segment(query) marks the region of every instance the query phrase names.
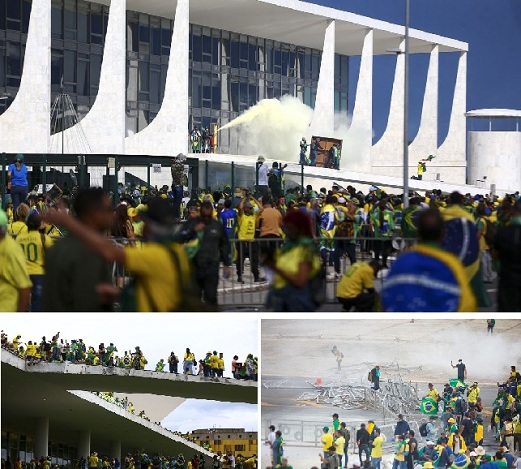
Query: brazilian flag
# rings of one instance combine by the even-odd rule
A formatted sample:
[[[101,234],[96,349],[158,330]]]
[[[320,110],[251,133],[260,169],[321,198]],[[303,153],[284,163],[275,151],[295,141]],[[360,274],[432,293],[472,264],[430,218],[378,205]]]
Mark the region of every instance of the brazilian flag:
[[[464,454],[457,454],[459,455],[454,455],[454,460],[451,469],[466,469],[470,462],[470,459]]]
[[[449,383],[452,388],[456,388],[461,387],[466,388],[467,386],[464,382],[458,379],[451,379],[450,378]]]
[[[430,397],[427,397],[423,398],[420,404],[420,412],[426,415],[436,415],[438,412],[438,404],[435,400]]]

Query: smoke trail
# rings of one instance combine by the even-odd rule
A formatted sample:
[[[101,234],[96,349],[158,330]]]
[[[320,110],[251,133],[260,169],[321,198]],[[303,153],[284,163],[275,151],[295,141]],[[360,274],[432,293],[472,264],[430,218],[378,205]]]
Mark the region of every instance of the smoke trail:
[[[240,126],[240,154],[262,154],[269,158],[291,161],[298,161],[299,145],[301,137],[307,135],[313,112],[311,108],[303,103],[297,98],[285,94],[281,99],[266,99],[262,100],[235,119],[221,128],[221,130]]]
[[[244,154],[262,154],[269,158],[294,162],[298,162],[300,150],[299,144],[303,135],[310,143],[313,129],[309,128],[313,115],[313,109],[303,103],[296,97],[286,95],[279,99],[263,99],[233,120],[219,129],[220,130],[237,128],[235,138],[240,138],[239,153]],[[351,129],[351,116],[346,113],[335,113],[335,127],[329,131],[327,135],[316,135],[321,137],[338,139],[343,140],[341,169],[348,168],[356,171],[357,162],[362,150],[365,136],[355,129]]]

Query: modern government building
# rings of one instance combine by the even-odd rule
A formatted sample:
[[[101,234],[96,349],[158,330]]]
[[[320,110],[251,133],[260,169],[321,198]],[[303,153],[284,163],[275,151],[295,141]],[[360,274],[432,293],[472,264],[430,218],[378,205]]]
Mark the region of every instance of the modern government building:
[[[296,0],[0,0],[0,152],[38,154],[48,153],[170,156],[189,151],[189,131],[195,126],[224,126],[260,100],[292,95],[315,110],[307,134],[334,137],[335,116],[353,108],[351,125],[344,139],[342,167],[395,186],[402,173],[405,56],[392,51],[404,48],[404,26]],[[429,165],[429,179],[461,184],[469,182],[466,153],[466,121],[467,43],[411,28],[410,33],[410,54],[427,54],[429,61],[419,132],[409,146],[411,175],[415,174],[417,161],[430,155],[437,156]],[[374,57],[393,54],[396,61],[387,126],[380,140],[372,142]],[[444,141],[438,146],[439,54],[454,54],[458,59],[449,129]],[[232,128],[218,133],[218,151],[221,163],[256,161],[240,155],[240,132]],[[62,92],[68,95],[81,123],[65,130],[51,126],[52,106]],[[355,93],[349,90],[350,57],[359,57],[359,75]],[[291,155],[277,155],[278,159],[296,161],[298,149]],[[319,168],[309,168],[309,177],[323,177]],[[337,173],[335,179],[364,180]]]
[[[13,468],[17,459],[29,465],[32,459],[49,457],[53,467],[57,465],[63,468],[77,468],[81,457],[85,458],[92,452],[122,461],[128,453],[145,452],[151,457],[158,455],[175,458],[182,452],[187,461],[197,454],[204,454],[208,467],[213,454],[226,451],[247,457],[257,454],[257,432],[243,429],[211,428],[190,432],[190,442],[179,433],[170,431],[158,424],[188,398],[208,401],[257,403],[257,383],[252,381],[217,379],[140,370],[140,371],[65,363],[39,363],[29,367],[23,358],[1,348],[1,421],[1,449],[2,467],[7,460]],[[135,406],[135,414],[97,395],[98,391],[109,391],[128,398]],[[139,410],[145,410],[149,421],[138,415]],[[212,415],[208,413],[208,422],[213,422]]]

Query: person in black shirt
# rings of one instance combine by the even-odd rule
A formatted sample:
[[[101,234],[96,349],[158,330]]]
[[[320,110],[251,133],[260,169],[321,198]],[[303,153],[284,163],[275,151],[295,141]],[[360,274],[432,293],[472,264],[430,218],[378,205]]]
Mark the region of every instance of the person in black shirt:
[[[467,373],[466,366],[462,361],[462,359],[459,359],[457,364],[455,366],[451,360],[451,364],[452,368],[457,368],[457,372],[458,376],[457,377],[460,381],[464,382],[467,377]]]
[[[406,458],[407,464],[407,469],[414,469],[414,461],[420,460],[419,459],[418,442],[415,437],[415,434],[413,430],[408,430],[409,444],[409,453]]]
[[[364,423],[362,423],[359,429],[356,434],[356,439],[359,451],[360,465],[363,462],[362,457],[362,453],[365,453],[366,457],[366,461],[370,459],[370,453],[369,444],[370,436],[368,432]]]
[[[225,276],[229,276],[230,272],[229,240],[221,223],[213,218],[213,205],[209,202],[203,202],[200,212],[200,216],[189,220],[183,226],[178,234],[179,241],[185,242],[199,237],[199,248],[193,260],[195,268],[197,283],[204,295],[205,302],[211,305],[217,305],[217,290],[219,279],[219,268],[221,260],[224,264],[224,272]]]

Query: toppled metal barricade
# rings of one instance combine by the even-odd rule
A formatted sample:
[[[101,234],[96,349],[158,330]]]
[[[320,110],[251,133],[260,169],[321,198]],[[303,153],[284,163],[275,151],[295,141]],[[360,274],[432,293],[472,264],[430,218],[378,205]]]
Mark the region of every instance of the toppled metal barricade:
[[[404,414],[413,414],[419,412],[419,400],[417,390],[410,382],[404,382],[399,374],[398,376],[380,382],[380,389],[376,391],[371,388],[359,385],[352,385],[340,382],[308,382],[315,390],[302,393],[299,397],[298,401],[313,401],[319,404],[328,404],[345,410],[362,409],[369,409],[380,410],[391,415]]]

